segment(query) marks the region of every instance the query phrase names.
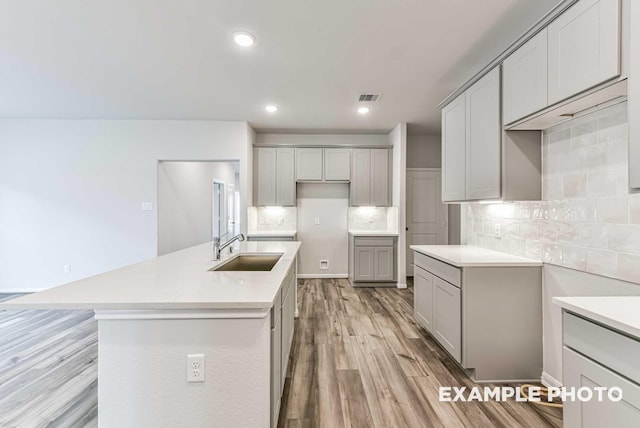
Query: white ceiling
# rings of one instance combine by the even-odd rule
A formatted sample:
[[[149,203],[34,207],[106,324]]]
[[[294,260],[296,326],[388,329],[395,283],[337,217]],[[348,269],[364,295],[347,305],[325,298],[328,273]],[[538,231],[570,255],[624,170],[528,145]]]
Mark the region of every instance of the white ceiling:
[[[443,98],[480,69],[559,2],[554,0],[142,0],[1,0],[0,5],[0,117],[151,119],[197,119],[246,120],[259,130],[387,131],[400,122],[408,122],[412,133],[439,132],[439,112],[436,107]],[[362,117],[356,113],[357,97],[362,92],[384,93],[381,101],[372,105],[371,114]],[[231,33],[238,29],[250,31],[258,38],[254,48],[241,49],[232,42]],[[281,108],[275,115],[264,112],[265,103],[275,103]]]

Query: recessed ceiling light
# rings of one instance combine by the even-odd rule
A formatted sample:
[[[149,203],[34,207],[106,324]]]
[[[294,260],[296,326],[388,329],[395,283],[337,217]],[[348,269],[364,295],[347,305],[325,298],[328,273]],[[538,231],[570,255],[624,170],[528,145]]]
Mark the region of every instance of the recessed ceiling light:
[[[357,111],[358,111],[359,114],[366,114],[370,112],[370,108],[368,107],[359,107]]]
[[[267,105],[266,107],[265,105],[265,110],[270,113],[274,113],[277,112],[278,108],[276,105]]]
[[[255,42],[255,38],[251,33],[244,31],[237,31],[233,33],[233,35],[234,41],[240,46],[244,47],[248,47],[252,46]]]

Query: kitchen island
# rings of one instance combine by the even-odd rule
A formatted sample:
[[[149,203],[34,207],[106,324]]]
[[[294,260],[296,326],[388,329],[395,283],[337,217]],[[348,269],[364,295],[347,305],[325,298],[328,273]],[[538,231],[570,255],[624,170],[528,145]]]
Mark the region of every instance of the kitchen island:
[[[248,242],[240,245],[239,251],[214,262],[211,243],[204,244],[3,303],[1,309],[90,309],[95,311],[99,337],[99,426],[120,428],[150,426],[157,427],[270,426],[277,413],[293,330],[294,299],[290,297],[295,291],[295,262],[300,242]],[[239,254],[280,255],[270,271],[215,271]],[[203,355],[204,367],[198,365],[198,382],[187,382],[187,376],[194,373],[187,360],[189,356]],[[279,333],[274,337],[275,323],[281,323]]]

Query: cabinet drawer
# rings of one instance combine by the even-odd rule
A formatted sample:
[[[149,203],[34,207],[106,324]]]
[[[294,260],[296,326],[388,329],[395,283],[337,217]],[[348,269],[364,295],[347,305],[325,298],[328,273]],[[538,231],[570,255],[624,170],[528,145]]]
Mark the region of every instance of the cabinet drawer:
[[[565,345],[591,358],[634,381],[640,383],[640,365],[638,365],[638,359],[640,355],[640,342],[617,332],[564,311],[563,316],[563,341]]]
[[[458,268],[435,259],[418,252],[414,252],[414,265],[419,267],[435,275],[459,288],[461,287],[461,270]]]
[[[393,246],[393,237],[355,237],[354,242],[355,246]]]

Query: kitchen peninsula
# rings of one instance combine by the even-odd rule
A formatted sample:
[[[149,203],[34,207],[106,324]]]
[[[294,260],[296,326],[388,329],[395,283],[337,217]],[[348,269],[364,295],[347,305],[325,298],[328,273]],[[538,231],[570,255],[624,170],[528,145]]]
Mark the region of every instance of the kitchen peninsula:
[[[163,427],[256,426],[267,427],[276,420],[293,332],[293,312],[295,308],[295,293],[296,263],[300,242],[245,242],[220,261],[213,261],[211,243],[204,244],[3,303],[0,307],[9,310],[32,309],[90,309],[95,311],[99,335],[99,426],[135,427],[146,426]],[[248,255],[273,256],[277,261],[269,271],[219,271],[229,260]],[[187,376],[193,373],[187,356],[203,355],[204,366],[198,365],[198,382],[187,382]]]

